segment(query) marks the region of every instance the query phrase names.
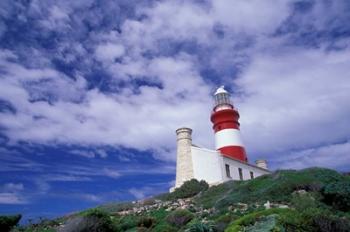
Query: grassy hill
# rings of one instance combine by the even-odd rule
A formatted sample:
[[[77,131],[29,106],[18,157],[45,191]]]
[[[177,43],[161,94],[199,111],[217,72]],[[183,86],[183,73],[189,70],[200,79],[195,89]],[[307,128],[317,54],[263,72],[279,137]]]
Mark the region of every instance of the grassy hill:
[[[350,231],[350,176],[341,174],[333,170],[320,168],[310,168],[298,171],[292,170],[282,170],[247,181],[232,181],[208,188],[207,184],[203,181],[199,182],[194,180],[187,182],[173,193],[165,193],[143,201],[112,204],[108,204],[73,215],[21,228],[16,228],[12,231],[148,231],[164,232],[179,231],[224,231],[228,232],[241,231],[294,231],[323,231],[327,232],[334,231]]]

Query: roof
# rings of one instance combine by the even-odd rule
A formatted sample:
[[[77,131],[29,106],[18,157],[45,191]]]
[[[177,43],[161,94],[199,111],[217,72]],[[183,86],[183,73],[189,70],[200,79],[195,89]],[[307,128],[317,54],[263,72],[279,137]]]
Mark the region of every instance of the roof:
[[[223,84],[222,86],[219,87],[216,91],[214,95],[216,95],[222,93],[228,93],[224,88]]]

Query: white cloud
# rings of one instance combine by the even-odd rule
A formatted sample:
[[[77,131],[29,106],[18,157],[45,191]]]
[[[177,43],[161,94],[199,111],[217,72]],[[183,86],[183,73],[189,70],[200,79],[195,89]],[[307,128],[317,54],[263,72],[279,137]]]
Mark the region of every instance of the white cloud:
[[[82,194],[78,194],[77,196],[78,198],[93,202],[102,202],[103,200],[100,196],[93,194],[89,194],[86,193]]]
[[[108,153],[104,150],[100,149],[97,149],[96,152],[101,158],[107,158],[108,157]]]
[[[120,177],[121,175],[118,171],[108,168],[104,168],[103,170],[103,174],[108,177],[110,177],[115,179]]]
[[[132,195],[138,200],[147,198],[148,197],[153,196],[158,193],[165,190],[166,192],[170,187],[174,186],[169,184],[172,184],[168,182],[162,182],[158,183],[150,184],[149,185],[145,187],[143,187],[135,188],[137,187],[131,188],[127,191]]]
[[[20,85],[21,78],[12,79],[4,82],[2,96],[16,106],[16,114],[0,114],[1,124],[7,129],[5,133],[13,140],[28,140],[41,143],[56,142],[71,144],[116,145],[122,145],[143,150],[151,149],[157,151],[158,158],[174,160],[174,153],[169,156],[169,140],[171,149],[175,147],[174,131],[179,127],[186,124],[199,131],[195,134],[199,136],[201,131],[210,131],[210,125],[206,129],[202,126],[209,123],[207,118],[202,117],[204,111],[209,113],[210,104],[209,89],[204,83],[190,58],[186,56],[181,56],[177,58],[157,58],[150,62],[146,70],[163,84],[163,88],[143,86],[139,88],[140,94],[134,94],[126,90],[118,95],[106,94],[93,90],[82,92],[81,84],[77,81],[73,82],[69,81],[61,83],[66,87],[58,88],[66,91],[58,91],[53,85],[44,90],[57,92],[58,99],[62,99],[52,104],[42,101],[33,102],[29,101],[28,90]],[[74,103],[67,100],[67,89],[68,94],[72,88],[72,100],[77,96],[85,96],[83,102]],[[96,153],[90,152],[77,151],[74,153],[88,157],[94,157]],[[201,144],[207,143],[208,139],[198,139]],[[25,69],[16,63],[19,69]],[[16,98],[11,97],[16,92]],[[57,78],[61,75],[56,73]],[[26,70],[30,73],[33,70]],[[35,77],[40,78],[41,74]]]
[[[24,187],[22,183],[7,183],[4,185],[4,189],[5,191],[14,192],[20,191],[24,189]]]
[[[95,153],[91,151],[75,150],[71,151],[70,153],[81,156],[88,158],[95,158]]]
[[[129,193],[133,195],[136,199],[141,199],[145,198],[146,194],[145,196],[145,191],[140,189],[132,188],[130,190],[129,188]]]
[[[348,81],[350,69],[348,65],[350,54],[348,50],[328,52],[321,49],[298,50],[294,49],[285,53],[256,55],[251,65],[236,82],[243,93],[242,97],[237,99],[241,116],[242,130],[248,149],[255,154],[263,154],[271,158],[277,153],[316,147],[322,144],[332,144],[347,139],[350,132],[347,126],[350,110],[347,106],[350,95],[350,82]]]
[[[212,3],[213,7],[212,11],[213,17],[218,22],[224,25],[228,26],[233,30],[239,33],[246,33],[255,35],[259,33],[272,33],[289,14],[289,3],[293,1],[275,0],[270,0],[264,1],[254,0],[250,1],[240,0],[236,1],[224,0],[213,0]]]
[[[70,10],[66,9],[63,9],[63,8],[56,5],[54,5],[50,7],[48,11],[48,17],[39,21],[40,25],[45,28],[51,30],[59,30],[57,29],[63,30],[70,26],[69,21],[70,20],[69,16]]]
[[[335,144],[331,145],[323,146],[316,148],[308,149],[298,152],[287,153],[285,157],[277,158],[275,161],[280,168],[299,169],[316,166],[325,167],[336,169],[339,169],[343,171],[348,171],[348,162],[350,159],[350,155],[349,151],[350,149],[350,145],[349,141],[344,143]]]
[[[21,204],[25,204],[28,202],[25,199],[19,196],[15,193],[0,193],[0,204],[9,204],[14,205]]]
[[[89,177],[85,176],[72,175],[58,174],[51,174],[49,175],[41,176],[40,178],[45,180],[46,181],[55,181],[72,182],[89,181],[93,180]]]
[[[9,182],[11,183],[7,183],[0,187],[0,204],[25,204],[27,203],[27,199],[26,198],[22,196],[22,191],[24,190],[24,186],[23,183],[15,183]]]
[[[95,54],[98,60],[105,62],[112,62],[117,58],[122,57],[120,56],[124,55],[125,51],[124,47],[120,44],[109,43],[106,43],[98,45],[95,51]]]
[[[4,70],[0,88],[0,97],[10,102],[16,109],[16,114],[0,113],[0,123],[11,142],[26,141],[41,143],[121,146],[154,151],[157,159],[175,161],[175,129],[186,125],[194,129],[193,142],[212,149],[214,140],[209,119],[212,87],[200,72],[207,67],[228,75],[225,71],[235,69],[239,78],[236,82],[231,75],[222,78],[235,85],[235,102],[241,113],[242,130],[248,150],[253,157],[260,155],[273,159],[276,153],[286,152],[292,149],[308,149],[324,144],[332,144],[348,138],[349,131],[347,125],[349,89],[348,73],[349,51],[326,51],[323,47],[315,49],[288,47],[288,35],[277,38],[270,36],[281,24],[294,15],[291,5],[294,1],[239,1],[217,0],[199,4],[188,1],[159,1],[147,7],[142,6],[137,9],[136,15],[139,20],[128,18],[121,26],[121,31],[93,31],[85,38],[86,42],[63,42],[59,44],[59,57],[68,63],[80,57],[79,63],[88,71],[96,58],[113,78],[107,85],[116,91],[107,93],[94,89],[87,89],[84,73],[76,72],[69,77],[55,70],[47,60],[40,61],[40,67],[30,68],[21,64],[14,53],[7,50],[0,51],[0,65]],[[343,12],[342,4],[332,3],[329,12],[323,3],[317,2],[311,13],[296,21],[301,25],[312,24],[312,28],[325,29],[336,12]],[[71,12],[87,8],[92,5],[88,2],[62,3],[49,7],[49,26],[53,31],[56,23],[79,21]],[[190,42],[200,52],[188,50],[174,54],[163,50],[174,50],[182,42]],[[106,157],[106,153],[99,150],[75,153],[92,158],[97,156]],[[31,12],[41,14],[46,4],[31,3]],[[347,48],[348,38],[339,42],[342,48]],[[222,30],[222,36],[216,36],[215,28]],[[142,86],[134,85],[136,81],[145,82]],[[95,11],[89,17],[98,17]],[[94,26],[94,19],[89,22]],[[89,50],[95,54],[87,54]],[[118,85],[123,80],[123,86]]]

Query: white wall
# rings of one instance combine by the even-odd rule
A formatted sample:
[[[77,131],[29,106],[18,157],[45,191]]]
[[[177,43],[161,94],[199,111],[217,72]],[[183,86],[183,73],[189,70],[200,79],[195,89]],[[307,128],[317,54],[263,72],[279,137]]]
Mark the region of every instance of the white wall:
[[[234,160],[230,159],[226,157],[223,157],[223,170],[222,168],[223,173],[222,173],[224,181],[233,180],[240,180],[240,178],[238,168],[242,168],[243,180],[247,180],[251,179],[250,172],[251,171],[253,172],[254,176],[254,178],[265,174],[271,173],[267,170],[262,169],[255,166],[253,166]],[[227,177],[225,168],[225,164],[229,164],[230,170],[231,178]]]
[[[200,148],[193,146],[191,148],[194,177],[194,178],[198,180],[204,180],[209,184],[217,184],[223,182],[222,163],[223,157],[216,151]]]
[[[254,178],[266,174],[271,173],[267,170],[262,169],[254,165],[250,165],[236,160],[231,159],[221,155],[220,153],[215,150],[211,150],[194,146],[191,146],[191,151],[193,170],[193,175],[195,179],[200,180],[205,180],[209,185],[218,184],[226,181],[233,180],[240,180],[238,168],[242,168],[243,180],[247,180],[251,179],[250,172],[251,170],[254,174]],[[231,178],[227,177],[225,168],[225,164],[229,164],[230,170]]]

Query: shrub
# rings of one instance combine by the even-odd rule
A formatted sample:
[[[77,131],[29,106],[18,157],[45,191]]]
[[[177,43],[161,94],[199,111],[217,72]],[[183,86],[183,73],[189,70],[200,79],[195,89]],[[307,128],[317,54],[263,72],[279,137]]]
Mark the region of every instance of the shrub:
[[[170,213],[163,208],[160,209],[154,210],[153,210],[149,212],[149,215],[154,218],[157,222],[163,221],[165,217]]]
[[[28,220],[31,222],[26,226],[26,232],[54,232],[57,230],[53,229],[53,228],[57,227],[60,223],[62,219],[51,220],[43,218],[39,218],[39,220],[37,223],[33,223],[32,220]],[[21,231],[21,229],[18,230]],[[16,229],[15,231],[17,231]]]
[[[212,222],[205,223],[201,222],[197,222],[192,224],[184,231],[187,232],[216,232],[217,230],[215,224]]]
[[[201,186],[201,191],[205,191],[208,190],[209,186],[209,185],[206,181],[202,180],[199,182],[200,188]]]
[[[315,228],[315,230],[322,232],[346,232],[350,231],[350,221],[344,218],[339,218],[334,216],[328,215],[316,215],[313,219],[312,221]]]
[[[148,228],[144,227],[138,227],[137,230],[137,232],[147,232],[148,230]]]
[[[170,225],[163,223],[161,224],[156,225],[153,229],[152,227],[152,232],[177,232],[178,230],[178,229]]]
[[[283,170],[277,171],[270,175],[266,175],[258,177],[252,180],[246,181],[235,182],[231,189],[227,194],[220,198],[216,197],[215,207],[220,209],[232,204],[239,202],[247,203],[250,202],[265,202],[268,200],[271,202],[289,202],[294,191],[303,188],[316,191],[323,188],[328,184],[340,181],[345,177],[333,170],[318,168],[310,168],[299,171],[291,170]],[[210,191],[209,189],[206,193]]]
[[[233,187],[234,182],[232,181],[231,181],[218,185],[210,187],[207,191],[203,192],[196,200],[197,203],[201,205],[205,208],[210,208],[214,206],[218,199],[222,199],[223,198],[235,187]]]
[[[186,181],[181,187],[175,189],[175,191],[171,193],[163,196],[164,198],[164,196],[168,199],[166,200],[172,200],[176,199],[192,197],[198,194],[199,192],[207,190],[209,187],[209,185],[203,180],[199,182],[199,181],[195,179],[191,179],[190,181]]]
[[[217,231],[221,232],[225,230],[225,229],[233,220],[237,219],[237,216],[228,214],[224,214],[226,215],[222,215],[215,220],[216,226]]]
[[[293,207],[299,211],[303,211],[305,209],[313,207],[317,207],[319,204],[319,202],[314,199],[310,194],[306,194],[304,195],[293,195],[291,202]]]
[[[143,216],[145,217],[141,217],[138,221],[138,227],[142,227],[151,228],[155,223],[155,219],[151,217]]]
[[[166,219],[167,222],[172,225],[177,227],[181,227],[185,225],[194,218],[193,214],[187,210],[178,209],[180,210],[178,210],[173,211],[171,214],[170,213]]]
[[[272,208],[274,209],[269,209],[261,211],[254,212],[246,215],[236,220],[232,223],[229,226],[225,231],[228,232],[236,232],[241,231],[242,227],[251,225],[259,218],[267,216],[273,214],[281,215],[289,213],[292,210],[288,209],[284,209]]]
[[[125,231],[129,229],[137,227],[139,221],[139,217],[137,217],[132,215],[129,215],[121,217],[117,223],[117,231]]]
[[[336,231],[349,231],[349,221],[346,219],[342,219],[336,216],[330,211],[324,208],[316,207],[309,207],[299,211],[293,210],[281,215],[279,222],[284,227],[287,232],[292,231],[290,232],[299,231],[331,231],[329,232]]]
[[[279,231],[282,229],[276,225],[277,219],[278,216],[275,214],[270,214],[272,215],[265,216],[256,221],[254,224],[248,227],[244,228],[244,231],[250,232],[267,231]]]
[[[101,209],[97,208],[93,208],[83,212],[82,213],[83,216],[93,216],[99,218],[109,217],[110,216],[109,213]]]
[[[324,199],[325,203],[331,205],[335,208],[339,210],[345,211],[349,211],[350,209],[350,181],[348,180],[344,180],[342,181],[335,182],[327,184],[325,187],[323,191]]]
[[[76,229],[79,231],[98,231],[109,232],[115,231],[115,226],[113,222],[109,213],[103,210],[98,208],[94,208],[86,211],[81,214],[83,218],[77,220],[81,220],[77,228],[74,227],[76,223],[73,221],[71,224],[72,228]]]
[[[19,213],[18,215],[8,216],[0,216],[0,231],[6,232],[11,230],[13,227],[17,225],[20,220],[22,216]]]

